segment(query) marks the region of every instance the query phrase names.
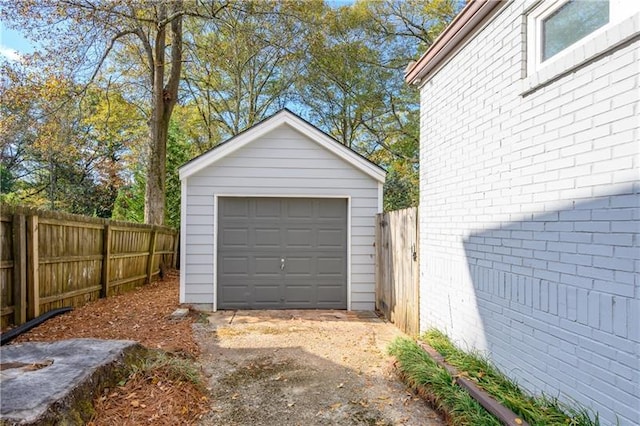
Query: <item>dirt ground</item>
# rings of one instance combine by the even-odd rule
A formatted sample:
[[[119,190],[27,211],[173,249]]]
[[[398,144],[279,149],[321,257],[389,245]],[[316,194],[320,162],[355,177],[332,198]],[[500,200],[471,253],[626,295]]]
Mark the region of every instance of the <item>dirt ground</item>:
[[[182,321],[172,321],[169,316],[179,307],[179,278],[178,271],[169,271],[165,278],[127,293],[99,300],[75,309],[71,312],[51,319],[15,339],[15,343],[30,341],[52,341],[71,338],[90,338],[135,340],[150,349],[160,349],[193,357],[198,355],[199,349],[191,333],[192,318]]]
[[[52,319],[15,339],[12,343],[31,341],[51,341],[73,338],[89,338],[135,340],[150,349],[160,349],[179,360],[194,361],[200,352],[192,331],[192,323],[199,317],[195,314],[178,322],[170,318],[171,313],[179,306],[179,285],[177,271],[170,271],[164,279],[139,288],[131,292],[99,300]],[[194,424],[209,409],[209,401],[205,390],[174,376],[172,372],[160,367],[149,372],[139,371],[126,381],[111,389],[106,389],[94,400],[95,416],[89,425],[175,425]]]
[[[383,321],[370,312],[357,313],[341,311],[228,311],[213,313],[193,313],[184,320],[174,321],[169,316],[178,306],[178,275],[171,270],[165,279],[125,294],[100,300],[48,321],[18,338],[15,342],[53,340],[83,337],[136,340],[151,349],[161,349],[181,359],[195,361],[201,368],[208,392],[176,379],[161,370],[155,370],[152,375],[136,374],[125,383],[105,391],[94,400],[96,413],[91,425],[163,425],[190,424],[213,425],[444,425],[438,415],[406,389],[395,375],[391,358],[386,355],[386,345],[401,333],[392,325]]]
[[[211,411],[201,421],[202,425],[220,424],[235,425],[443,425],[441,418],[420,399],[409,393],[395,375],[391,358],[386,353],[387,344],[401,333],[392,325],[383,321],[370,312],[318,311],[228,311],[209,314],[209,324],[194,324],[195,334],[202,351],[200,359],[211,390]]]

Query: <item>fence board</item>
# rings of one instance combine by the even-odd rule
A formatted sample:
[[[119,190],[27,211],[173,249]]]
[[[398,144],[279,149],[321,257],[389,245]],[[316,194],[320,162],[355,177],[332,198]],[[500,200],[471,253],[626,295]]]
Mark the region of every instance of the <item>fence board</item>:
[[[12,218],[4,215],[0,218],[0,308],[1,326],[4,327],[13,321],[15,309],[14,310],[15,281],[14,260],[15,252],[12,237]]]
[[[419,279],[418,256],[418,219],[417,208],[410,208],[376,215],[376,251],[377,255],[376,276],[376,308],[382,312],[385,316],[399,328],[408,334],[416,336],[419,332]]]
[[[62,306],[80,306],[94,300],[127,291],[152,280],[159,274],[160,265],[172,265],[177,242],[177,233],[169,228],[122,222],[2,205],[2,215],[0,219],[0,309],[2,330],[11,325],[18,325],[39,314]]]

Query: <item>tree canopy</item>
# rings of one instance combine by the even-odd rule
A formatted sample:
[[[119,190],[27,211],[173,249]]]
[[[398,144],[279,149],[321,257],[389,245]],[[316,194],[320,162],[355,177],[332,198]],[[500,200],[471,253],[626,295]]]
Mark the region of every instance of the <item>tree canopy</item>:
[[[112,1],[66,0],[17,0],[0,8],[0,18],[8,27],[15,28],[37,44],[37,51],[16,61],[1,58],[0,107],[0,199],[5,202],[26,204],[78,213],[177,226],[179,222],[179,183],[176,172],[180,165],[285,107],[304,117],[342,143],[389,170],[385,193],[385,210],[417,205],[418,183],[419,100],[417,90],[403,84],[403,71],[407,63],[423,52],[462,6],[462,0],[360,0],[338,7],[322,0],[116,0]]]

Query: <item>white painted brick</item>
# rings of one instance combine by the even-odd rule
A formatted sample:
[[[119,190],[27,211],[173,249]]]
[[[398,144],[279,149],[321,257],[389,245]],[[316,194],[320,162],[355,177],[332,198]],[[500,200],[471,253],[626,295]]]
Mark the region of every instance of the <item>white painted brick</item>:
[[[632,259],[619,259],[610,257],[598,256],[593,256],[593,266],[596,267],[608,269],[612,269],[616,271],[630,272],[634,272],[634,263]]]
[[[577,244],[577,250],[579,254],[590,255],[594,255],[612,257],[614,252],[614,247],[609,245],[587,244]],[[581,263],[586,264],[587,263]]]
[[[527,389],[582,403],[599,411],[602,426],[614,425],[617,415],[624,424],[640,424],[640,414],[628,407],[640,407],[640,362],[637,355],[640,344],[640,246],[640,121],[638,117],[640,40],[629,43],[522,97],[520,93],[523,43],[522,14],[535,0],[507,3],[499,14],[423,86],[421,94],[420,201],[421,241],[421,328],[438,327],[471,348],[486,350],[493,361]]]
[[[597,244],[609,244],[613,246],[633,246],[633,235],[624,233],[592,233],[593,238],[593,242]]]

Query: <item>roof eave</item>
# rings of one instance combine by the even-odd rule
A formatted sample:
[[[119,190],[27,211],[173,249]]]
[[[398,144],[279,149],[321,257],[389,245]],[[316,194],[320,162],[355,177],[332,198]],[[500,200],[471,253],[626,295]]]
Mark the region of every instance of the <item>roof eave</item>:
[[[485,19],[499,6],[505,2],[498,0],[473,0],[468,3],[438,37],[427,51],[411,66],[405,71],[405,81],[411,85],[417,85],[423,83],[426,77],[466,40],[468,36],[474,32]]]

